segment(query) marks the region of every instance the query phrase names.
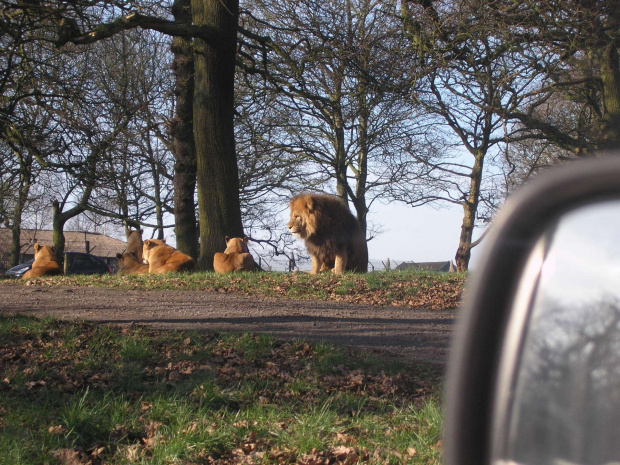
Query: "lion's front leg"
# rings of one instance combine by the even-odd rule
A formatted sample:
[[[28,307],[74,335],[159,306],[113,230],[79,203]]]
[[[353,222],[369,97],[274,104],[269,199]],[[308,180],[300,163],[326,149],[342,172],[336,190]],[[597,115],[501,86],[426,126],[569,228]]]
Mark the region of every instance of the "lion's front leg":
[[[316,255],[312,255],[311,257],[312,263],[311,274],[317,274],[320,270],[320,266],[321,264],[318,257]]]
[[[347,260],[347,255],[348,254],[345,253],[341,254],[337,254],[335,258],[335,262],[333,272],[336,274],[343,274],[346,268]]]

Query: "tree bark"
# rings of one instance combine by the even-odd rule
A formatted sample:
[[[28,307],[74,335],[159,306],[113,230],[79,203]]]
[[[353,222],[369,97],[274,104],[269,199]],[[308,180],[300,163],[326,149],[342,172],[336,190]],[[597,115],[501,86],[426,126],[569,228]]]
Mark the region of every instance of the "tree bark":
[[[52,203],[53,209],[53,231],[52,235],[53,239],[53,244],[55,248],[55,253],[58,263],[61,264],[64,262],[64,251],[65,245],[64,226],[69,217],[62,213],[59,202],[55,199]]]
[[[342,199],[346,204],[348,201],[348,193],[347,170],[346,157],[344,143],[344,128],[342,124],[340,124],[335,127],[336,151],[334,162],[334,166],[336,182],[336,195]]]
[[[171,123],[172,149],[175,158],[174,187],[174,198],[175,232],[177,249],[197,260],[198,256],[198,230],[196,222],[196,206],[195,201],[196,179],[196,155],[193,128],[194,61],[192,39],[175,37],[172,43],[171,49],[174,55],[173,68],[176,83],[175,88],[176,105],[174,118]],[[175,0],[172,9],[175,20],[191,24],[191,0]]]
[[[463,219],[461,229],[459,244],[455,258],[457,271],[467,271],[471,255],[473,231],[475,224],[475,219],[479,201],[484,159],[485,155],[484,150],[478,149],[474,155],[475,159],[474,165],[472,169],[469,195],[463,203]]]
[[[23,163],[23,159],[20,158],[20,182],[18,188],[18,194],[16,203],[13,212],[13,223],[11,227],[12,233],[11,255],[10,256],[9,267],[13,267],[20,263],[21,249],[21,229],[22,215],[30,190],[32,174],[32,161],[30,158],[29,163]]]
[[[195,39],[195,49],[194,134],[196,151],[200,241],[199,269],[213,270],[213,255],[222,248],[225,236],[243,236],[243,230],[239,197],[239,183],[234,134],[234,78],[237,40],[236,35],[238,19],[238,0],[192,0],[192,13],[195,26],[207,25],[218,31],[217,38],[209,43],[201,39]]]
[[[368,122],[369,118],[364,93],[360,98],[364,99],[364,103],[361,106],[363,109],[359,116],[358,138],[359,142],[359,149],[356,178],[356,188],[354,205],[356,209],[357,219],[364,236],[367,237],[367,219],[368,207],[366,201],[368,170]]]
[[[603,137],[605,149],[615,149],[620,148],[620,60],[617,45],[613,43],[606,48],[601,69],[601,77],[603,84],[604,114],[603,115]]]

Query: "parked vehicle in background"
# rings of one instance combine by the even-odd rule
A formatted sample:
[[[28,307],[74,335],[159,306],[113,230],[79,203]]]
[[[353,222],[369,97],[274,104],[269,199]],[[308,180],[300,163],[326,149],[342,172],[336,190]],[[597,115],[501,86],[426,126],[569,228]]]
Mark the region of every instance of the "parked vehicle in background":
[[[104,274],[112,272],[110,266],[103,260],[91,254],[76,252],[67,252],[64,254],[65,260],[65,266],[66,274],[81,274],[85,275],[94,274]],[[16,278],[21,278],[32,266],[34,258],[24,263],[11,268],[4,273],[8,276]]]
[[[75,252],[67,252],[64,254],[65,260],[65,266],[66,274],[99,274],[112,273],[111,269],[107,263],[101,259],[91,254]]]
[[[9,269],[5,273],[5,275],[16,278],[21,278],[27,271],[31,269],[34,259],[32,259],[26,262],[15,266]]]

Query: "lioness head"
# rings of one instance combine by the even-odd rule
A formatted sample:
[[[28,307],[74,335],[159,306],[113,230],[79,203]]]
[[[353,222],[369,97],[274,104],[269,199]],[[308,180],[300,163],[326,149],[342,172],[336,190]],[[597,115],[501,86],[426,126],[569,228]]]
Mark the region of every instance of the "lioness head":
[[[290,209],[290,219],[287,225],[288,230],[295,236],[304,240],[316,232],[317,216],[319,215],[319,211],[317,210],[314,198],[309,194],[301,194],[293,198],[292,198],[289,205]]]
[[[136,263],[140,264],[142,263],[134,252],[127,252],[123,253],[117,253],[116,255],[117,261],[118,259],[119,266],[128,265],[132,263]]]
[[[36,262],[41,262],[56,261],[55,250],[55,246],[42,246],[35,242],[33,246],[35,252],[34,257]]]
[[[232,253],[248,253],[249,249],[247,244],[248,242],[248,237],[244,236],[243,238],[237,237],[231,238],[227,236],[225,238],[226,244],[226,248],[224,252],[229,254]]]
[[[129,229],[129,232],[127,236],[127,245],[126,252],[133,253],[137,256],[140,261],[142,260],[143,246],[142,235],[143,229],[135,230]]]
[[[148,239],[143,242],[143,261],[145,264],[149,264],[149,260],[151,251],[157,246],[166,244],[165,239],[161,240],[157,239]]]

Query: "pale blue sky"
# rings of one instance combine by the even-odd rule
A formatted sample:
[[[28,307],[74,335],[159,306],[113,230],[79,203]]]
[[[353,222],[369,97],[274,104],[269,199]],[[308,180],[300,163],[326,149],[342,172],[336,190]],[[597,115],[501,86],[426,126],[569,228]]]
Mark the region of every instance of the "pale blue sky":
[[[430,261],[453,261],[458,245],[463,212],[460,206],[437,209],[427,206],[413,208],[402,204],[392,203],[387,205],[375,204],[371,210],[370,217],[371,222],[382,224],[383,234],[369,242],[369,259],[385,261],[388,256],[393,263],[394,259],[399,263],[405,261],[423,262]],[[472,252],[474,262],[479,250],[481,245]]]

